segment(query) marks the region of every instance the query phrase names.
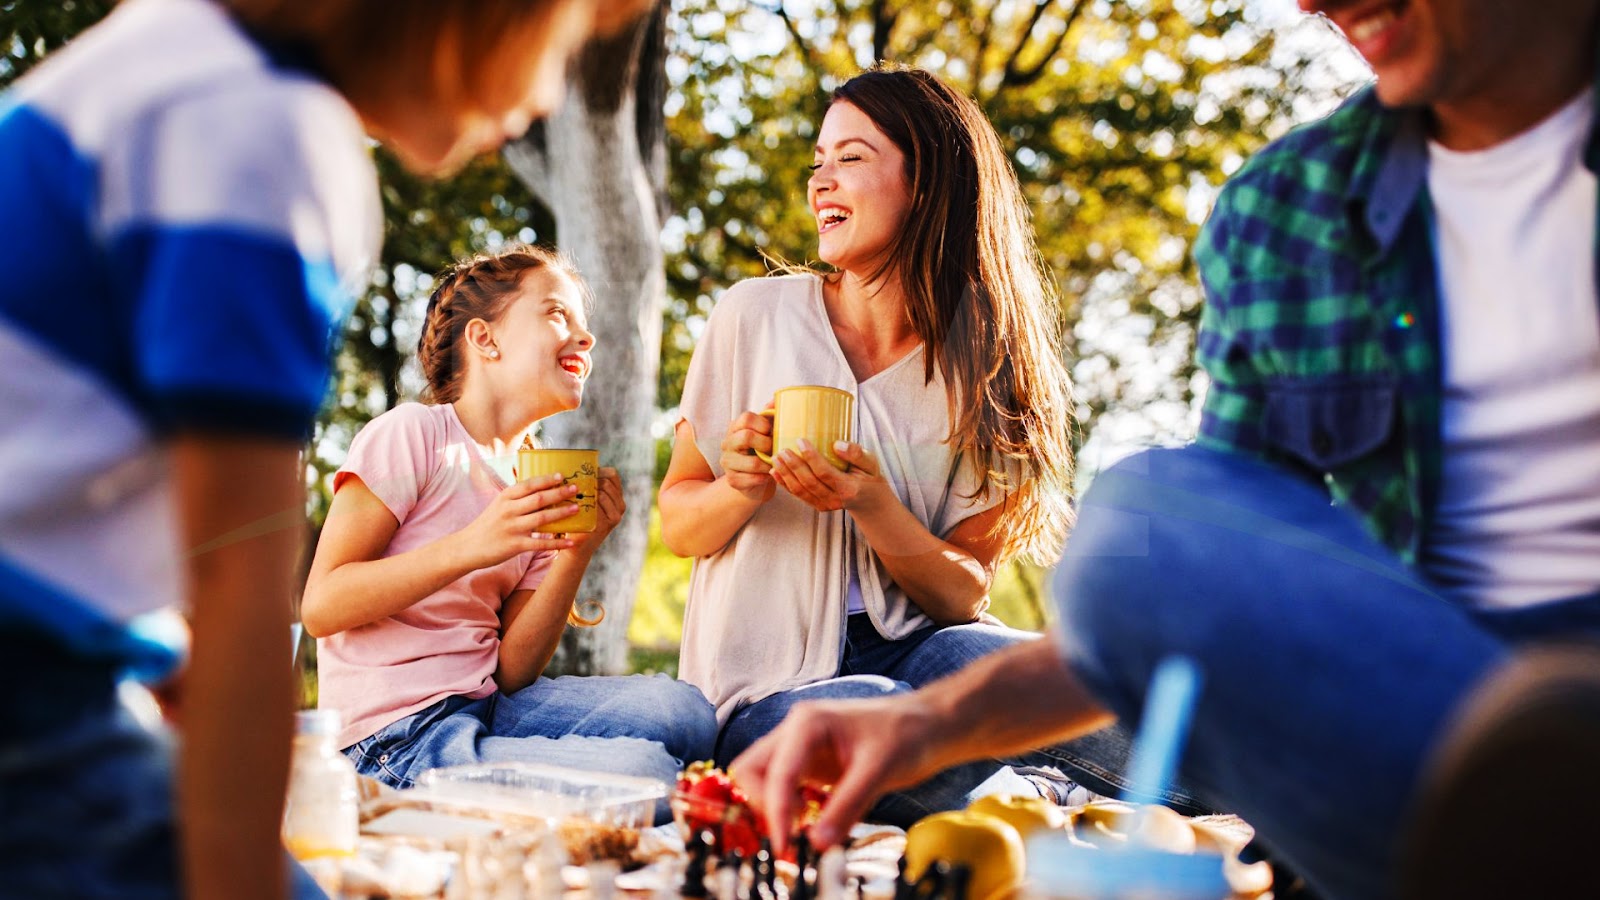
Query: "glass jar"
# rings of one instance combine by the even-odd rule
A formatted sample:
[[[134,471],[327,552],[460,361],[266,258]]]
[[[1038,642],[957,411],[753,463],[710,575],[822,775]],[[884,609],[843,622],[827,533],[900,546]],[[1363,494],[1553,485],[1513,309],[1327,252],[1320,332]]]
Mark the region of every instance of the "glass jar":
[[[341,860],[355,854],[359,829],[359,791],[356,768],[335,746],[341,720],[337,710],[310,710],[297,713],[282,837],[287,850],[303,864],[331,896],[337,896]]]

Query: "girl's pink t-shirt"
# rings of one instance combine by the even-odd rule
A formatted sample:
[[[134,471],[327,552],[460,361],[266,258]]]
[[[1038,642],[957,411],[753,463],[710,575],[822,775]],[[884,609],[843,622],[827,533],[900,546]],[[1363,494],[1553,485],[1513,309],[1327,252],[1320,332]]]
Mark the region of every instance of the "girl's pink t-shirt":
[[[537,589],[548,569],[554,553],[524,553],[491,567],[470,572],[431,595],[392,616],[318,640],[319,707],[339,709],[344,723],[338,746],[349,747],[395,721],[454,694],[482,698],[497,689],[492,677],[497,665],[501,601],[514,591]],[[383,555],[383,559],[423,547],[469,525],[507,484],[486,462],[480,449],[461,424],[452,406],[406,403],[372,420],[358,433],[334,482],[335,492],[356,476],[384,503],[400,524]]]

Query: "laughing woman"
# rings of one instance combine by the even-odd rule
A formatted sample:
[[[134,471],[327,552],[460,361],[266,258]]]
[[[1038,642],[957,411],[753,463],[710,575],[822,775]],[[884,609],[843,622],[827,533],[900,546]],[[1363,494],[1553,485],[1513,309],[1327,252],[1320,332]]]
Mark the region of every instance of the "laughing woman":
[[[997,566],[1019,554],[1046,561],[1059,550],[1070,520],[1072,402],[1056,324],[1057,303],[1035,245],[1023,196],[997,135],[976,104],[924,70],[877,68],[836,89],[820,131],[806,197],[818,224],[818,256],[835,270],[750,280],[731,287],[712,315],[688,373],[671,463],[660,494],[664,541],[675,553],[696,558],[686,612],[680,674],[714,702],[722,727],[716,758],[724,765],[777,724],[801,700],[904,692],[952,672],[987,654],[1038,635],[980,622]],[[1036,790],[1060,802],[1076,781],[1109,792],[1125,741],[1104,734],[1020,759],[963,767],[880,806],[878,816],[902,823],[931,809],[957,807],[979,792]],[[754,453],[772,450],[771,422],[760,414],[779,388],[801,384],[837,387],[855,395],[855,441],[830,448],[849,465],[839,472],[813,447],[779,453],[770,466]]]

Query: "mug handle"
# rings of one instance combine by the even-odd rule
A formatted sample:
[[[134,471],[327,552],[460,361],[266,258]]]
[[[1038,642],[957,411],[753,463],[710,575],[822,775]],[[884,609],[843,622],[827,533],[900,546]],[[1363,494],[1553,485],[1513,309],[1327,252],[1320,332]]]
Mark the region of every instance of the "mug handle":
[[[751,448],[756,456],[768,465],[772,465],[774,461],[770,455],[754,448]],[[776,412],[775,408],[769,408],[759,412],[758,414],[771,420],[775,423]]]

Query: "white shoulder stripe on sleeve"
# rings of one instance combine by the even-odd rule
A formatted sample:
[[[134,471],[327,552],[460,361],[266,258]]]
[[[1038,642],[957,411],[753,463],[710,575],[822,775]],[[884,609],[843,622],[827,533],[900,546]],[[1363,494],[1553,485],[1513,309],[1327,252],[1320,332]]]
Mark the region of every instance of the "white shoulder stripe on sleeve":
[[[331,259],[343,279],[371,264],[381,227],[374,172],[360,129],[343,101],[322,85],[310,81],[275,78],[189,97],[151,117],[118,145],[108,148],[102,160],[100,234],[110,237],[127,227],[220,227],[290,243],[303,257]]]

